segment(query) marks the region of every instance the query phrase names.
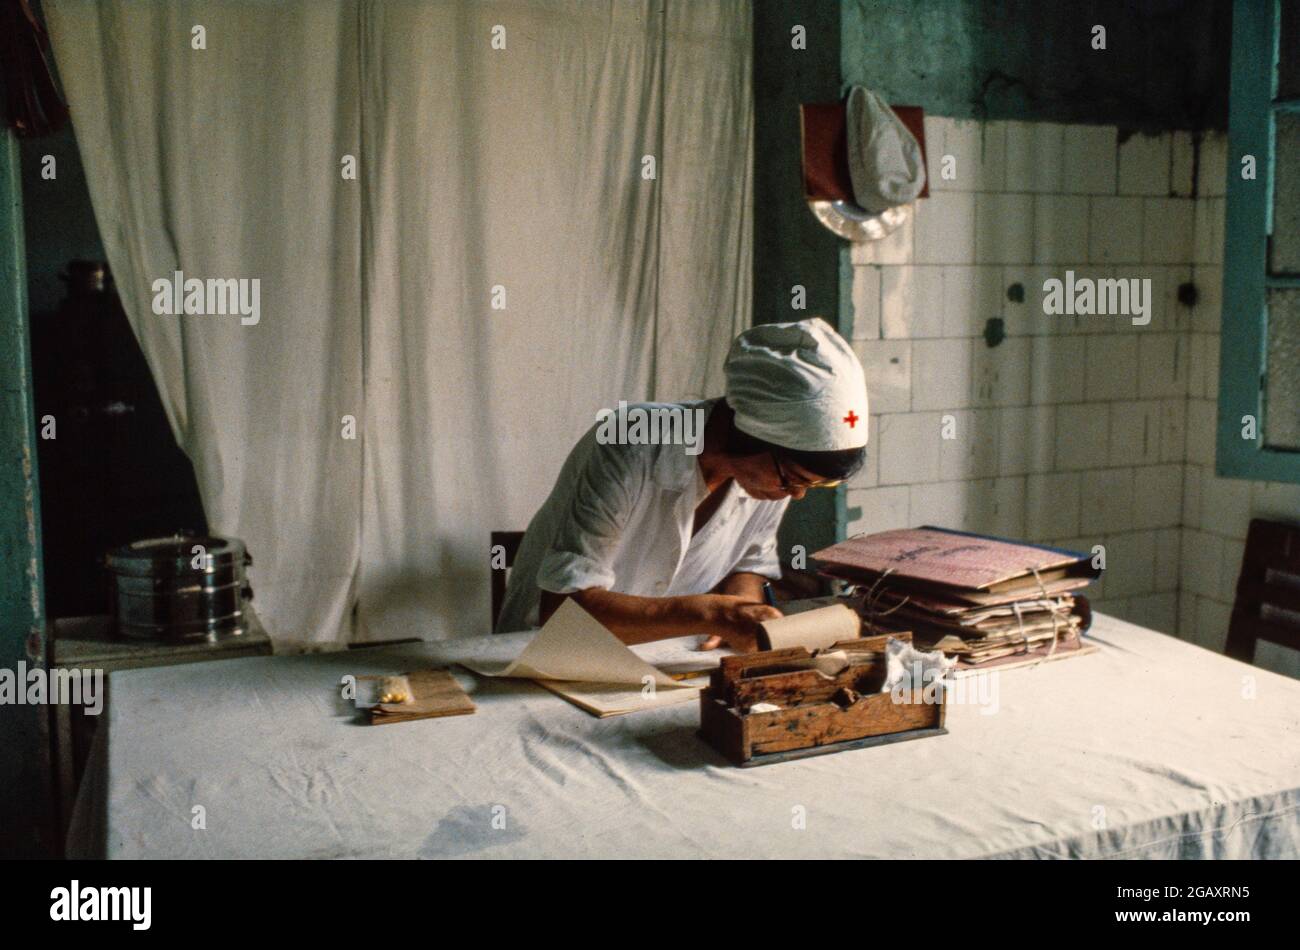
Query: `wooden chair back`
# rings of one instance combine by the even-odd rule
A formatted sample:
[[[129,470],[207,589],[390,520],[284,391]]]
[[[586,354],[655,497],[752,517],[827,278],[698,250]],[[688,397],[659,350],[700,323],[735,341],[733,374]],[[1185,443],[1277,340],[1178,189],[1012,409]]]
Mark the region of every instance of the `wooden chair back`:
[[[1253,663],[1258,641],[1262,640],[1300,650],[1300,525],[1255,519],[1250,524],[1225,651],[1228,656]]]
[[[494,558],[498,545],[504,550],[504,567],[500,569],[490,567],[491,573],[491,630],[495,632],[498,619],[503,606],[508,582],[508,573],[513,564],[524,535],[523,531],[491,531],[490,536],[491,553]]]

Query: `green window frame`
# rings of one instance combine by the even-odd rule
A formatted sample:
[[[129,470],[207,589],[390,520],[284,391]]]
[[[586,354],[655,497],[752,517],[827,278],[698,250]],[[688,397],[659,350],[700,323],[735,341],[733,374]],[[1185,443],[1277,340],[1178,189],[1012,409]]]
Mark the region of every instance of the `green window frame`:
[[[1268,366],[1268,293],[1274,289],[1300,289],[1300,274],[1274,274],[1269,271],[1269,240],[1273,227],[1273,195],[1275,180],[1275,122],[1280,114],[1300,115],[1300,97],[1277,98],[1282,3],[1298,0],[1237,0],[1233,9],[1231,80],[1226,194],[1225,229],[1216,469],[1219,476],[1283,482],[1300,482],[1300,452],[1266,445],[1266,394]],[[1256,179],[1242,179],[1242,158],[1247,155],[1255,156]],[[1243,438],[1245,416],[1254,416],[1256,439]]]

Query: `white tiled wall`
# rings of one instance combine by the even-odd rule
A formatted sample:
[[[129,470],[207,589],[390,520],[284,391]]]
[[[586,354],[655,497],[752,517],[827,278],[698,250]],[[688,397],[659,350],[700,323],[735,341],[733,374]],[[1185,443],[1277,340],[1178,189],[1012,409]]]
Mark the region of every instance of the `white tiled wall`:
[[[1247,525],[1252,515],[1300,516],[1300,487],[1227,480],[1213,477],[1226,156],[1222,135],[1134,135],[1121,142],[1114,127],[979,121],[926,118],[931,197],[917,203],[913,220],[883,241],[852,246],[854,343],[870,379],[872,460],[849,487],[848,505],[861,510],[849,533],[926,523],[1020,537],[1077,548],[1107,547],[1107,577],[1090,591],[1099,609],[1222,650]],[[1043,313],[1043,281],[1079,277],[1150,278],[1153,301],[1150,324],[1136,327],[1126,316],[1051,316]],[[990,348],[983,335],[989,317],[1002,318],[1006,339]],[[1190,281],[1197,290],[1195,305],[1179,303],[1179,287]],[[1286,665],[1291,658],[1273,658],[1261,645],[1260,665]],[[941,176],[943,156],[955,158],[955,179]]]

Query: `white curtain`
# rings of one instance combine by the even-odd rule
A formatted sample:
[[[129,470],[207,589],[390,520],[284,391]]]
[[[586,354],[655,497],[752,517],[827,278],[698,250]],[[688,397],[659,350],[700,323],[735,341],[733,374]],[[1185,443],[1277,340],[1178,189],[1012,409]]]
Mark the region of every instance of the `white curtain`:
[[[340,418],[363,404],[359,184],[341,180],[339,158],[360,148],[358,21],[356,4],[101,3],[59,0],[45,4],[57,65],[71,108],[99,229],[129,318],[151,367],[178,442],[193,462],[211,528],[245,539],[254,559],[251,577],[260,614],[275,635],[285,641],[334,640],[345,636],[355,594],[361,539],[362,460],[359,443],[341,438]],[[260,322],[250,326],[231,316],[166,316],[153,313],[152,283],[179,270],[187,277],[260,279]],[[206,49],[192,49],[195,26],[202,26]]]
[[[213,531],[245,538],[254,556],[255,601],[278,643],[471,635],[488,631],[489,531],[522,529],[547,492],[564,456],[601,407],[622,400],[691,398],[719,392],[725,346],[748,321],[750,246],[750,17],[748,0],[492,0],[445,2],[136,3],[47,0],[46,11],[107,254],[182,447],[193,461]],[[151,283],[180,269],[187,277],[260,277],[261,320],[251,327],[230,316],[155,316]],[[356,180],[341,174],[345,155],[356,158]],[[194,26],[203,26],[206,50],[193,49]],[[345,438],[346,416],[356,419],[356,439]]]

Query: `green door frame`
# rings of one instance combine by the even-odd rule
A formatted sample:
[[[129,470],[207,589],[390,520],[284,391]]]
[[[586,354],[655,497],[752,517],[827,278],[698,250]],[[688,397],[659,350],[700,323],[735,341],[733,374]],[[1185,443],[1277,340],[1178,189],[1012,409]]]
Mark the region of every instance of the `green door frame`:
[[[1275,78],[1278,56],[1279,7],[1276,0],[1240,0],[1234,4],[1226,197],[1220,379],[1215,470],[1220,476],[1272,481],[1300,482],[1300,453],[1264,447],[1264,397],[1267,368],[1267,291],[1277,287],[1300,287],[1300,278],[1268,274],[1268,237],[1271,232],[1274,155],[1273,117],[1276,112],[1300,110],[1300,101],[1275,101]],[[1239,163],[1246,154],[1256,158],[1256,179],[1242,179]],[[1254,417],[1256,439],[1242,438],[1246,415]]]
[[[0,146],[0,668],[18,672],[20,661],[29,669],[44,662],[45,622],[36,443],[30,356],[19,148],[14,134],[6,128]],[[47,707],[3,702],[0,706],[0,857],[31,857],[53,853],[49,839],[51,793],[49,772],[43,766],[41,717],[48,713]]]
[[[853,318],[842,285],[841,259],[848,260],[842,242],[816,220],[803,198],[802,151],[799,109],[800,103],[834,101],[841,96],[841,4],[815,0],[753,0],[753,93],[754,97],[752,323],[788,322],[820,315],[849,337]],[[778,535],[781,562],[790,565],[796,544],[809,554],[842,538],[847,522],[845,507],[846,489],[810,491],[805,498],[790,505]],[[805,310],[792,310],[792,290],[797,285],[805,290]],[[803,28],[805,44],[797,48],[792,41],[796,27]]]

